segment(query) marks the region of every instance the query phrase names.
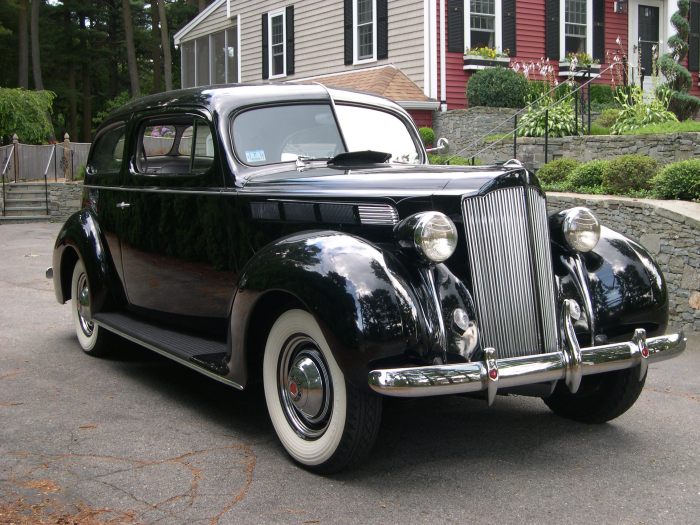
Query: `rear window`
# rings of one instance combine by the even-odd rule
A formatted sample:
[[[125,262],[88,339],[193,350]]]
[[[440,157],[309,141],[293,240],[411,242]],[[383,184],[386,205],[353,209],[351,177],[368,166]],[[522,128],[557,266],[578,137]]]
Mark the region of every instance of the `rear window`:
[[[125,124],[120,124],[100,134],[97,138],[91,154],[90,167],[94,174],[116,173],[120,170],[123,158],[125,137]]]

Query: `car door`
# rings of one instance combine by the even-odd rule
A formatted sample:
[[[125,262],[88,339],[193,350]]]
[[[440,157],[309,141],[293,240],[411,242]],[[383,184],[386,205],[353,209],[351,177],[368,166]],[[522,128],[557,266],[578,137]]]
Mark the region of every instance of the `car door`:
[[[146,313],[159,314],[161,319],[175,323],[190,322],[195,328],[205,326],[204,320],[222,320],[227,317],[236,277],[235,272],[229,269],[226,261],[225,226],[222,216],[221,189],[223,179],[219,167],[214,129],[207,114],[188,111],[137,115],[135,140],[132,145],[128,177],[129,193],[128,206],[124,207],[121,233],[122,263],[129,305]]]

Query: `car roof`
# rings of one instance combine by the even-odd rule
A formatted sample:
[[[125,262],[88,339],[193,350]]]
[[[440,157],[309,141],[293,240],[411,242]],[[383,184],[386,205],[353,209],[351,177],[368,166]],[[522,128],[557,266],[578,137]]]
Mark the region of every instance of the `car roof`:
[[[261,83],[257,84],[237,84],[191,88],[160,93],[140,98],[130,102],[113,112],[106,118],[101,127],[120,120],[128,119],[131,113],[173,107],[187,107],[200,108],[221,114],[229,113],[241,107],[258,104],[291,101],[308,101],[330,100],[330,96],[336,101],[376,105],[404,113],[402,108],[388,99],[382,97],[354,91],[329,88],[317,83]]]

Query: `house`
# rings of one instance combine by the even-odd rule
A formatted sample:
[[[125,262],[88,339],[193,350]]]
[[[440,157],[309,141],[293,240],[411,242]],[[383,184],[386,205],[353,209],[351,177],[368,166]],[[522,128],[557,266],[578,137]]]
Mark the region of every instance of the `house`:
[[[626,54],[632,73],[639,62],[649,72],[653,45],[660,46],[661,52],[668,50],[666,42],[675,31],[670,20],[677,9],[675,0],[289,0],[216,0],[174,36],[175,44],[181,48],[183,87],[211,84],[258,81],[316,81],[330,86],[362,89],[392,98],[406,108],[420,125],[429,125],[433,110],[466,108],[466,83],[475,70],[493,65],[468,56],[465,50],[486,46],[508,52],[510,63],[536,61],[547,56],[559,74],[566,75],[568,54],[585,52],[600,61],[602,73],[597,81],[610,83],[609,63],[611,54]],[[698,71],[700,64],[700,0],[691,0],[690,43],[687,65],[693,76],[693,94],[700,94]]]

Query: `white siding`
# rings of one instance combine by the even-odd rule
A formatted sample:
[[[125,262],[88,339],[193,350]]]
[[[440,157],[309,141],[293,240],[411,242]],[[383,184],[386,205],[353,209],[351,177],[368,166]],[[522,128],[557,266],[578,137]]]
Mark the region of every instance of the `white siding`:
[[[423,89],[424,78],[424,25],[423,21],[424,5],[423,0],[389,0],[388,5],[388,48],[389,58],[360,66],[344,66],[344,12],[342,0],[302,0],[283,2],[276,0],[230,0],[232,20],[226,18],[226,2],[224,2],[189,31],[181,40],[186,41],[230,27],[236,15],[241,15],[241,81],[248,82],[262,80],[261,18],[263,13],[294,4],[295,34],[295,74],[285,78],[290,80],[380,65],[392,64],[399,68]]]

